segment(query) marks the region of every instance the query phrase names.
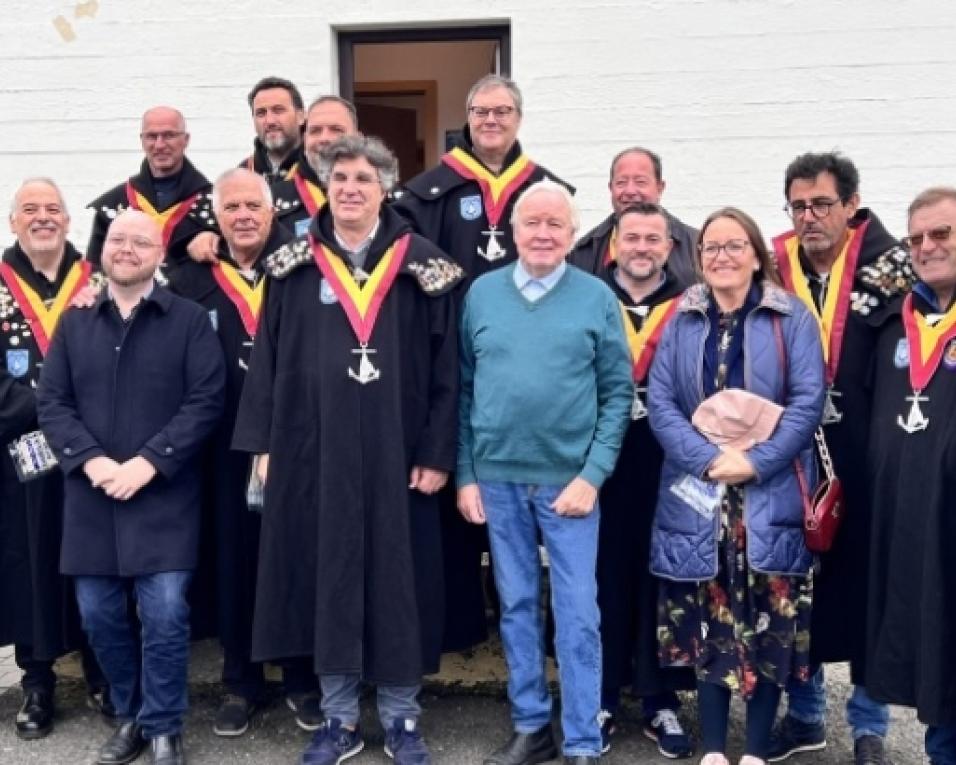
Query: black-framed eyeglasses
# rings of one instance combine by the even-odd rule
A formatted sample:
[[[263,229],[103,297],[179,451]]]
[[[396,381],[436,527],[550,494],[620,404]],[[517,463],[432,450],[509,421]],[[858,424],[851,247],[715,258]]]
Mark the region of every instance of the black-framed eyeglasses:
[[[917,250],[921,248],[926,238],[930,239],[934,243],[941,244],[948,241],[952,232],[953,227],[950,225],[942,225],[927,230],[923,232],[914,233],[902,239],[902,243],[905,248],[910,251]]]
[[[515,111],[515,107],[503,105],[494,107],[476,106],[470,106],[467,111],[474,117],[478,119],[483,120],[487,118],[492,113],[496,118],[501,120],[509,118]]]
[[[840,199],[819,198],[815,198],[810,200],[797,200],[784,205],[783,210],[787,215],[794,219],[800,219],[809,209],[815,218],[820,219],[828,216],[833,206],[839,203]]]

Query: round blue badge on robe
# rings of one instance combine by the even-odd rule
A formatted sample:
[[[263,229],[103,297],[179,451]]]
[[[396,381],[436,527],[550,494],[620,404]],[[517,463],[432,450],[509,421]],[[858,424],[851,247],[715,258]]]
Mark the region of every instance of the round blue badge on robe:
[[[320,285],[320,299],[323,304],[334,304],[338,302],[338,298],[327,279],[322,278]]]
[[[956,339],[949,341],[943,357],[943,363],[946,368],[951,371],[956,371]]]
[[[24,376],[28,373],[30,365],[29,353],[29,349],[7,349],[6,354],[6,364],[7,372],[13,377],[20,377]]]
[[[480,194],[472,196],[464,197],[460,199],[460,213],[463,220],[476,220],[482,215],[482,202]]]

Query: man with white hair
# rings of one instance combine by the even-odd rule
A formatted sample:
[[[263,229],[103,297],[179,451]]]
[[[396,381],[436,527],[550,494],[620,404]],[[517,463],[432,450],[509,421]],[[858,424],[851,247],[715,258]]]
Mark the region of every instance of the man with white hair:
[[[15,644],[15,660],[22,672],[23,703],[16,717],[16,733],[23,740],[43,737],[53,728],[55,674],[54,659],[79,644],[80,637],[70,583],[58,573],[62,518],[62,472],[53,465],[33,464],[18,472],[13,461],[0,454],[0,645]],[[3,252],[0,262],[0,435],[0,450],[13,442],[22,446],[21,454],[28,455],[37,438],[35,389],[55,326],[73,296],[87,284],[100,279],[67,238],[70,220],[61,192],[51,179],[30,177],[15,192],[10,212],[10,228],[17,240]],[[90,705],[107,714],[111,711],[105,681],[89,649],[84,649],[83,664],[88,685]]]
[[[265,289],[265,257],[293,239],[292,235],[276,221],[269,187],[263,176],[242,167],[223,172],[213,186],[213,204],[222,234],[215,264],[187,262],[170,274],[170,290],[202,305],[208,312],[226,359],[225,413],[206,450],[203,474],[208,489],[203,493],[210,501],[211,551],[208,567],[202,561],[203,571],[215,581],[219,639],[224,651],[222,678],[226,690],[213,724],[215,734],[222,736],[240,736],[247,730],[250,718],[266,698],[262,663],[251,661],[251,640],[261,515],[248,507],[246,492],[251,460],[248,454],[230,449],[235,418],[257,328]],[[283,663],[284,689],[297,714],[298,725],[312,731],[322,722],[310,658],[298,658]]]
[[[540,534],[548,554],[556,631],[555,644],[562,691],[563,753],[567,764],[597,763],[602,747],[598,718],[601,702],[601,649],[595,572],[599,523],[598,490],[615,465],[632,401],[631,371],[620,306],[607,285],[565,262],[579,223],[573,199],[563,186],[547,180],[531,185],[516,201],[512,218],[519,261],[476,280],[466,297],[460,330],[461,386],[457,475],[459,509],[468,522],[488,524],[495,578],[501,603],[501,634],[508,665],[514,736],[485,760],[486,765],[529,765],[554,758],[557,752],[551,728],[551,702],[545,675],[543,623],[540,615],[538,538]]]
[[[107,230],[112,220],[125,209],[141,210],[154,220],[161,230],[161,243],[166,254],[165,266],[176,266],[188,259],[209,260],[214,256],[217,243],[215,220],[211,206],[211,185],[204,175],[198,171],[185,155],[190,139],[184,115],[178,110],[167,106],[157,106],[146,111],[142,118],[140,137],[144,158],[138,173],[109,190],[88,205],[94,212],[93,226],[86,254],[90,261],[98,266]]]

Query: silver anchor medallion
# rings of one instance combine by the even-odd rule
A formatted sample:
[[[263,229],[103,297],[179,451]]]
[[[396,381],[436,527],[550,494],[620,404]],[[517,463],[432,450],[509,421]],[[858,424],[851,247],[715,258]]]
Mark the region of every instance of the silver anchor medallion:
[[[368,354],[377,352],[373,349],[370,349],[363,343],[360,348],[353,349],[351,353],[361,354],[359,369],[357,373],[349,366],[348,373],[349,377],[364,385],[380,378],[380,370],[374,367],[368,356]]]

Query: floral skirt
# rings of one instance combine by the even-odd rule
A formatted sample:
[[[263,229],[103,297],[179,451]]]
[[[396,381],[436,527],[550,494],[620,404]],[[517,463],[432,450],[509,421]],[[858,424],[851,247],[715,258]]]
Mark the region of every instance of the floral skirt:
[[[728,487],[721,506],[718,573],[716,579],[704,582],[661,582],[658,606],[658,634],[659,656],[662,666],[694,666],[699,681],[717,683],[749,699],[759,678],[784,687],[790,675],[805,681],[809,676],[809,635],[812,599],[812,577],[768,575],[751,571],[746,558],[746,532],[743,521],[743,492],[738,487]]]

